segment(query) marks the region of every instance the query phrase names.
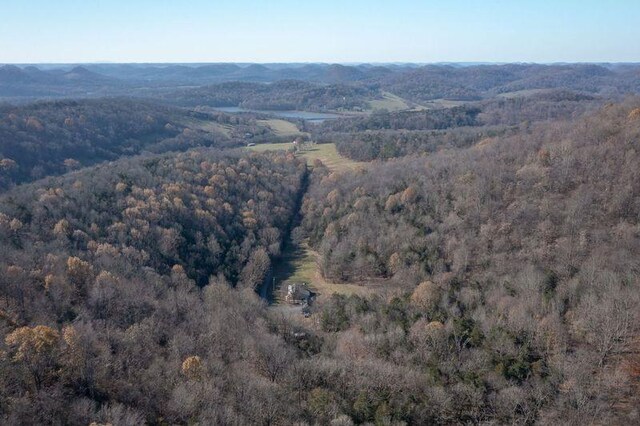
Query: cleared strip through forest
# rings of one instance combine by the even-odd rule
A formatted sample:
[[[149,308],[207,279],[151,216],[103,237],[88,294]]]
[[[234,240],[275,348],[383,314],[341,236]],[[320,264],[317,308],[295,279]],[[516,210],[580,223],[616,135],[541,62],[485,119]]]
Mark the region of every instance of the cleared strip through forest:
[[[311,290],[323,296],[335,293],[346,294],[363,294],[369,291],[368,288],[354,284],[334,284],[325,280],[319,272],[317,262],[317,254],[308,246],[306,241],[297,242],[292,239],[291,232],[302,220],[301,205],[309,185],[307,173],[301,186],[301,192],[296,206],[297,212],[286,231],[280,256],[273,260],[271,269],[265,278],[259,292],[261,297],[271,304],[277,304],[281,298],[284,284],[295,284],[307,283]],[[303,150],[299,150],[296,154],[308,160],[308,166],[316,160],[320,160],[331,172],[338,172],[352,170],[359,167],[364,167],[365,163],[357,162],[342,156],[338,153],[335,144],[315,144]],[[292,143],[281,143],[279,144],[262,144],[247,148],[254,151],[262,152],[272,150],[287,150],[292,147]]]
[[[271,267],[259,289],[260,296],[269,303],[273,302],[274,297],[273,293],[275,288],[275,280],[274,271],[279,263],[283,262],[286,258],[285,254],[288,246],[292,244],[291,235],[291,231],[301,222],[301,212],[302,202],[307,191],[309,183],[309,170],[308,167],[302,177],[302,181],[300,185],[300,189],[297,197],[294,212],[288,224],[283,237],[282,254],[272,261]]]

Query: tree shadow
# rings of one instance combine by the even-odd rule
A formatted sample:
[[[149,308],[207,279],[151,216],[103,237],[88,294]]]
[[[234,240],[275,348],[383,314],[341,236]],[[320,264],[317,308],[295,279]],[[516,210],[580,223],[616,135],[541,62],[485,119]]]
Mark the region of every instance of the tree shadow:
[[[301,262],[303,261],[307,254],[303,246],[296,244],[291,241],[287,241],[286,245],[283,249],[282,254],[278,257],[274,263],[273,272],[273,277],[275,281],[276,290],[282,283],[287,281],[295,275]]]

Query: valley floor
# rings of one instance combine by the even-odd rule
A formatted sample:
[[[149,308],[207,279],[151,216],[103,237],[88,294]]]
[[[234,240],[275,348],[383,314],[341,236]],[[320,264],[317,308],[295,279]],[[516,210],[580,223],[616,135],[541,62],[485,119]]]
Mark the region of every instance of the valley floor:
[[[312,165],[315,160],[319,160],[332,171],[338,172],[348,170],[352,170],[361,167],[365,167],[366,163],[354,161],[340,155],[338,152],[335,144],[331,143],[327,144],[315,144],[308,148],[300,150],[297,155],[304,157]],[[246,148],[258,152],[285,150],[291,149],[294,146],[290,143],[275,143],[273,144],[260,144]]]
[[[302,319],[301,307],[288,304],[285,300],[288,286],[294,284],[306,284],[315,296],[314,303],[320,305],[334,294],[367,296],[373,294],[376,288],[381,287],[380,283],[372,284],[332,283],[323,278],[318,267],[318,253],[311,249],[306,241],[297,244],[291,240],[286,242],[282,255],[275,262],[271,278],[272,282],[270,301],[272,311]],[[337,151],[335,144],[315,144],[308,148],[298,151],[297,155],[306,158],[311,165],[316,160],[320,160],[330,171],[337,172],[351,170],[365,166],[365,163],[354,161],[340,155]],[[287,150],[292,147],[292,143],[279,143],[277,144],[261,144],[249,147],[250,150],[261,152],[275,150]],[[314,322],[312,316],[311,320],[305,322]]]

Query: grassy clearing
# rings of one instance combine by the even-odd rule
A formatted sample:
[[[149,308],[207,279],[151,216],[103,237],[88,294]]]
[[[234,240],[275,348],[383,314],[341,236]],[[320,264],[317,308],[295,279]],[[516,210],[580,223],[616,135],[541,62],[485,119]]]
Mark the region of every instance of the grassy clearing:
[[[338,172],[348,170],[352,170],[360,167],[364,167],[365,163],[354,161],[340,155],[337,151],[335,144],[316,144],[307,150],[301,151],[297,154],[307,159],[309,163],[313,163],[314,160],[318,159],[332,171]],[[287,150],[292,147],[292,143],[279,143],[277,144],[260,144],[247,148],[256,151],[261,152],[273,150]]]
[[[385,109],[391,112],[406,111],[422,111],[438,107],[444,107],[441,103],[447,101],[437,101],[428,106],[422,105],[409,101],[389,92],[382,92],[383,99],[374,100],[369,102],[370,108],[368,112],[372,112],[377,109]]]
[[[408,110],[412,108],[412,106],[400,97],[389,92],[382,92],[383,99],[379,99],[373,100],[369,102],[370,108],[372,110],[381,109],[385,109],[389,111],[399,111]]]
[[[372,293],[374,287],[352,284],[337,284],[326,281],[319,272],[317,262],[318,255],[305,243],[297,246],[289,242],[284,248],[281,257],[275,262],[273,274],[275,281],[274,304],[272,308],[283,314],[300,316],[300,308],[283,303],[288,284],[307,283],[309,287],[317,296],[317,302],[321,303],[335,293],[348,295],[352,294],[365,295]],[[337,151],[335,144],[318,144],[296,154],[307,159],[310,164],[317,159],[321,161],[332,171],[337,172],[355,169],[359,167],[364,167],[366,163],[356,162],[342,156]],[[246,148],[254,151],[263,152],[273,150],[287,150],[292,148],[292,143],[281,143],[279,144],[261,144]]]
[[[270,119],[268,120],[258,120],[257,123],[262,126],[267,127],[273,131],[278,136],[288,136],[295,137],[303,134],[294,123],[285,120],[275,119]],[[187,127],[195,130],[199,130],[207,132],[214,132],[221,133],[229,137],[234,127],[230,125],[225,125],[211,121],[193,118],[184,121],[182,124]]]
[[[296,136],[302,134],[298,128],[294,123],[285,120],[277,119],[270,119],[268,120],[258,120],[259,124],[269,127],[277,136]]]
[[[372,294],[374,287],[352,284],[337,284],[326,281],[319,272],[317,262],[318,255],[305,243],[298,246],[288,242],[284,248],[281,257],[275,262],[273,274],[275,280],[274,303],[271,308],[284,315],[289,315],[311,324],[314,320],[301,318],[300,307],[292,306],[283,302],[289,284],[295,284],[306,283],[316,295],[316,302],[321,303],[335,293],[347,295],[353,294],[364,295]],[[317,159],[321,161],[332,171],[337,172],[355,169],[359,167],[364,167],[366,163],[356,162],[342,156],[337,151],[335,144],[317,144],[306,150],[300,151],[297,155],[304,157],[310,163]],[[246,148],[255,151],[262,152],[274,150],[287,150],[292,148],[292,143],[280,143],[278,144],[261,144]]]
[[[320,275],[317,264],[317,258],[318,254],[314,251],[305,243],[298,247],[291,247],[285,248],[284,253],[277,263],[274,268],[274,276],[277,290],[274,295],[275,301],[278,304],[283,302],[289,284],[296,284],[307,283],[309,289],[315,293],[318,301],[321,302],[325,300],[335,293],[339,294],[350,295],[355,294],[364,296],[372,293],[373,289],[367,286],[352,284],[339,284],[328,282]]]
[[[473,103],[473,101],[459,101],[443,99],[437,99],[430,101],[423,103],[423,109],[434,109],[447,108],[451,108],[455,107]]]
[[[214,132],[221,133],[226,136],[230,136],[231,134],[232,126],[228,125],[223,125],[212,121],[193,119],[191,119],[184,122],[184,125],[192,129],[205,131],[206,132]]]

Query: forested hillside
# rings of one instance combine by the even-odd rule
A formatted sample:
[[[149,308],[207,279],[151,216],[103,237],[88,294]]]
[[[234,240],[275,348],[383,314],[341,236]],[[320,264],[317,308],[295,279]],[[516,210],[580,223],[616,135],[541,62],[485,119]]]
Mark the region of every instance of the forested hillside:
[[[209,106],[226,107],[230,106],[261,110],[289,110],[328,111],[342,109],[351,110],[355,108],[363,109],[367,108],[368,101],[378,96],[378,91],[369,88],[345,85],[321,85],[295,80],[285,80],[270,84],[242,82],[233,82],[182,90],[161,96],[170,102],[188,106],[195,106],[202,105]]]
[[[202,415],[212,423],[249,421],[251,414],[240,406],[234,415],[233,403],[245,402],[227,389],[236,374],[260,377],[261,351],[271,350],[277,340],[256,320],[264,314],[253,289],[263,281],[272,257],[279,253],[283,234],[293,214],[306,166],[289,155],[223,155],[208,151],[192,151],[184,154],[126,160],[51,179],[5,194],[0,200],[0,328],[4,336],[0,353],[0,417],[3,423],[45,423],[88,424],[97,417],[92,411],[105,403],[98,416],[115,424],[156,423],[163,417],[172,423],[185,421],[201,410],[188,400],[216,406]],[[270,381],[253,381],[243,386],[270,389]],[[237,363],[257,362],[258,366],[244,373]],[[230,401],[229,410],[221,410],[216,394]],[[258,352],[252,358],[244,351],[255,347]],[[255,398],[276,398],[267,392]],[[203,293],[197,286],[209,284]]]
[[[315,183],[304,202],[304,225],[320,255],[320,270],[327,279],[358,283],[380,277],[407,288],[407,292],[388,301],[337,298],[324,310],[322,328],[337,335],[335,354],[356,363],[383,363],[392,374],[406,374],[430,384],[424,394],[404,387],[403,391],[424,402],[417,404],[426,410],[421,417],[446,422],[539,422],[552,425],[570,417],[577,422],[613,422],[611,407],[624,393],[633,376],[620,363],[638,331],[640,300],[639,228],[640,112],[636,104],[607,107],[596,114],[569,124],[539,125],[512,137],[487,139],[469,150],[444,152],[424,158],[410,158],[387,162],[373,169],[339,175],[316,169]],[[394,418],[404,418],[407,401],[386,399],[386,408]],[[345,390],[329,383],[327,391],[340,396]],[[389,395],[404,394],[399,389]]]
[[[582,91],[610,96],[616,96],[632,93],[638,93],[640,86],[636,67],[618,69],[596,64],[564,64],[552,65],[530,64],[505,64],[503,65],[481,65],[464,67],[441,65],[430,65],[385,76],[380,82],[386,89],[400,96],[419,103],[437,99],[445,99],[467,101],[493,97],[497,94],[536,89],[558,89]]]
[[[167,151],[182,151],[199,146],[237,146],[242,142],[246,131],[257,135],[271,132],[267,128],[256,124],[255,120],[239,117],[231,117],[222,113],[212,114],[197,113],[145,102],[117,99],[43,102],[20,106],[0,106],[0,190],[14,183],[27,182],[47,176],[61,174],[81,167],[136,154],[146,151],[159,153]],[[222,125],[228,126],[231,130],[225,129]]]
[[[0,424],[227,424],[372,425],[454,424],[636,424],[638,419],[640,296],[640,100],[617,101],[617,91],[628,90],[634,66],[615,71],[603,66],[509,66],[485,67],[416,67],[391,73],[360,67],[318,68],[318,73],[350,84],[283,81],[270,84],[238,82],[202,87],[164,87],[154,100],[111,99],[51,101],[0,108]],[[407,110],[364,110],[320,123],[277,120],[265,113],[228,114],[212,110],[212,104],[252,108],[325,110],[363,108],[392,81],[417,100],[430,98],[427,81],[472,94],[473,102],[407,106]],[[299,307],[288,303],[288,283],[310,291]],[[501,92],[519,81],[547,87],[522,93]],[[246,75],[271,72],[267,66],[241,68]],[[214,69],[172,68],[166,72],[199,73]],[[405,87],[398,76],[403,73],[411,79]],[[390,95],[379,102],[399,102]]]
[[[33,1],[0,2],[0,426],[640,426],[640,0],[614,1],[190,1]]]
[[[327,121],[315,126],[310,126],[314,139],[321,142],[335,142],[340,153],[350,158],[361,161],[367,161],[400,157],[412,154],[423,154],[450,148],[466,148],[487,138],[517,133],[520,128],[526,129],[533,122],[553,122],[561,120],[571,120],[597,108],[603,104],[603,99],[567,90],[552,90],[526,95],[502,98],[498,97],[487,101],[447,108],[443,107],[431,109],[393,112],[381,110],[366,116],[345,118]]]
[[[305,166],[290,158],[253,155],[241,156],[236,153],[221,154],[207,151],[189,151],[189,153],[160,157],[151,156],[125,160],[52,179],[5,193],[1,205],[5,261],[19,261],[12,253],[46,258],[48,253],[75,255],[82,252],[119,256],[130,250],[132,255],[121,258],[137,268],[149,267],[166,275],[176,264],[203,286],[211,275],[221,274],[233,283],[239,280],[243,267],[251,256],[257,254],[272,256],[278,254],[282,231],[290,220]],[[259,277],[246,284],[253,286],[261,281]]]
[[[442,99],[467,102],[490,99],[502,94],[553,89],[571,90],[609,97],[617,97],[640,92],[639,66],[635,64],[560,64],[552,65],[530,64],[456,65],[434,64],[420,66],[415,64],[390,65],[290,64],[101,64],[30,66],[0,65],[0,98],[16,101],[33,99],[75,97],[123,96],[158,97],[172,102],[177,100],[190,106],[197,102],[204,105],[231,106],[264,109],[294,109],[309,108],[313,110],[366,108],[368,101],[382,98],[382,92],[391,93],[411,102],[419,104]]]

